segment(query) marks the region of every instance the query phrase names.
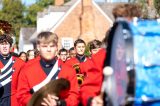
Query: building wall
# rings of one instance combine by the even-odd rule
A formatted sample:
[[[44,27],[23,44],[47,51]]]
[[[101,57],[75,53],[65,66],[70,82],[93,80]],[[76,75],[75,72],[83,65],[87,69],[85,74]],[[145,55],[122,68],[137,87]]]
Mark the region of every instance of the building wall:
[[[98,9],[92,4],[92,13],[90,13],[94,16],[92,17],[93,19],[92,21],[88,20],[89,21],[91,22],[87,22],[85,23],[87,24],[82,26],[89,27],[91,26],[87,25],[89,23],[92,25],[94,25],[93,28],[87,28],[92,30],[91,31],[93,32],[89,32],[88,30],[87,34],[92,34],[90,35],[85,35],[85,33],[81,31],[85,29],[82,29],[81,19],[80,21],[82,14],[82,7],[81,3],[79,4],[78,4],[76,8],[72,11],[71,12],[62,22],[55,30],[50,30],[58,34],[59,38],[59,43],[58,45],[60,49],[62,47],[61,42],[62,44],[62,38],[68,37],[73,38],[73,42],[74,41],[79,38],[81,38],[87,42],[88,42],[94,39],[102,40],[105,36],[106,31],[109,29],[110,25],[110,23]],[[88,19],[84,20],[86,21]],[[94,27],[94,30],[91,29],[93,29]],[[86,18],[88,17],[84,17]],[[95,35],[92,35],[93,34]]]

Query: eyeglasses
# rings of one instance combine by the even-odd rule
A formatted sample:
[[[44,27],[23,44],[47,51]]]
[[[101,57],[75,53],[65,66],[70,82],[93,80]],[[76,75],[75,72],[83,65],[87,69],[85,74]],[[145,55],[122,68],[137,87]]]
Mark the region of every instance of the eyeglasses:
[[[62,55],[68,55],[66,54],[59,54]]]

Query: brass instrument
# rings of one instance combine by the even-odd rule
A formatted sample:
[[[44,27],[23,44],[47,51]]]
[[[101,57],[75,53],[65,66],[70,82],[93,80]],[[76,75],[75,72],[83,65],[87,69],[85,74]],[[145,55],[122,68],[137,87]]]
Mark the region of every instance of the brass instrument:
[[[74,70],[75,69],[78,82],[78,85],[81,86],[84,80],[85,76],[83,73],[81,73],[80,69],[79,64],[74,64],[76,65],[73,65]]]
[[[42,106],[41,103],[43,102],[43,98],[47,98],[48,94],[58,96],[56,97],[61,97],[62,93],[63,95],[65,90],[66,91],[69,92],[70,88],[70,83],[67,79],[61,78],[60,79],[52,80],[47,84],[40,89],[32,95],[32,97],[28,103],[27,106]],[[57,106],[60,106],[58,99],[57,101]]]

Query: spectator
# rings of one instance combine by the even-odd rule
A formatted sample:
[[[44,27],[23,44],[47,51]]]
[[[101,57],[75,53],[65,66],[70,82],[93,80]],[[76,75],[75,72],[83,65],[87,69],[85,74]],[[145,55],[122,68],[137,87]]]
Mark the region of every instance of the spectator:
[[[27,53],[27,60],[30,60],[35,58],[36,56],[35,51],[33,50],[28,50]]]
[[[20,52],[19,57],[21,59],[25,62],[27,61],[27,54],[24,52]]]

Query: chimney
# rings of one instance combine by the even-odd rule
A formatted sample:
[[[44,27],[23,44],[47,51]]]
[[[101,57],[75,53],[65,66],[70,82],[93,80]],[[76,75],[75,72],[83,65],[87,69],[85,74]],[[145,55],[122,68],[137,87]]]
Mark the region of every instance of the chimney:
[[[64,4],[64,0],[55,0],[54,4],[56,5],[54,6],[60,6]]]
[[[92,4],[92,0],[82,0],[82,5],[85,6],[91,6]]]
[[[82,0],[82,13],[80,17],[80,22],[81,26],[80,31],[81,29],[80,34],[80,38],[84,39],[86,42],[87,43],[92,40],[96,38],[95,35],[95,28],[94,17],[92,0]]]

